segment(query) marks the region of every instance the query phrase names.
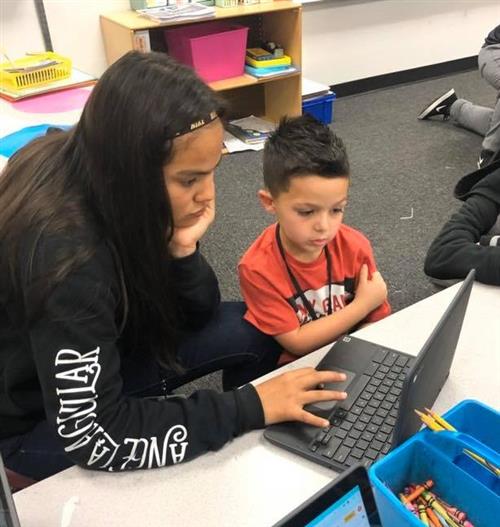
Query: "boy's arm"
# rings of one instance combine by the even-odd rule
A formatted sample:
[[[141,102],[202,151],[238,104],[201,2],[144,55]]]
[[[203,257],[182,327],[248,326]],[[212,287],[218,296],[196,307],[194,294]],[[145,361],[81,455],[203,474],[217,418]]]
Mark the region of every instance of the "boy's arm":
[[[342,309],[332,314],[299,327],[289,332],[275,335],[276,340],[288,351],[294,355],[301,356],[332,342],[359,322],[366,318],[373,310],[383,303],[387,295],[387,288],[381,275],[377,272],[373,273],[372,278],[368,279],[368,268],[365,263],[361,269],[355,297],[353,301]]]
[[[356,328],[358,330],[365,326],[383,319],[391,314],[391,307],[386,296],[383,301],[368,314]],[[363,246],[360,256],[367,265],[368,267],[368,276],[370,276],[377,271],[377,267],[371,244],[367,238],[366,240],[366,246]],[[355,294],[359,294],[357,290]]]

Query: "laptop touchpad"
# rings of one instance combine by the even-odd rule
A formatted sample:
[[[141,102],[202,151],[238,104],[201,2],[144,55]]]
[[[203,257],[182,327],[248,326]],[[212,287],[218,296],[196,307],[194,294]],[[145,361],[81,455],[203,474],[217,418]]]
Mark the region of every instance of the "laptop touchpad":
[[[348,388],[357,375],[357,374],[349,370],[343,368],[335,367],[335,371],[346,375],[346,380],[338,382],[330,383],[325,383],[324,389],[328,390],[341,391],[346,391],[349,397],[349,392]],[[331,411],[339,401],[341,403],[344,401],[332,400],[329,401],[324,401],[316,402],[312,404],[306,406],[305,409],[314,413],[316,409],[316,411],[321,411],[322,414],[325,411]]]

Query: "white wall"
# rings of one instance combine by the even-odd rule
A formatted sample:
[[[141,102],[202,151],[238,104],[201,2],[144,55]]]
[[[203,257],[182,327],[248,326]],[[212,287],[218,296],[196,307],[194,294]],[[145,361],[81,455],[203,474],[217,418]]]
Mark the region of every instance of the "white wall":
[[[99,14],[119,10],[128,9],[130,5],[128,0],[45,0],[44,4],[54,50],[72,58],[75,67],[93,75],[100,75],[106,67],[106,62],[99,20]],[[43,38],[40,30],[33,0],[0,0],[0,46],[4,48],[11,57],[20,57],[27,51],[44,50]]]
[[[329,84],[333,84],[455,59],[476,54],[487,32],[500,22],[500,2],[495,0],[326,0],[320,3],[304,5],[303,22],[303,67],[305,76]],[[75,67],[99,76],[106,66],[98,14],[128,8],[129,0],[44,0],[46,13],[55,50],[71,56]],[[20,56],[26,51],[43,49],[43,40],[39,29],[33,0],[0,0],[0,45],[13,57]]]
[[[488,32],[500,22],[500,1],[494,0],[331,0],[313,4],[305,4],[303,10],[303,76],[328,84],[334,84],[384,74],[476,55]]]

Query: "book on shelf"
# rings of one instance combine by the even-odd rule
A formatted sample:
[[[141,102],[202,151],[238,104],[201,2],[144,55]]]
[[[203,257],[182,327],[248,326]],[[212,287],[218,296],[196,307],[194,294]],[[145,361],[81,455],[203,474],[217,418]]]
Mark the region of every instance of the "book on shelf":
[[[96,77],[83,72],[75,68],[72,68],[70,77],[34,87],[16,90],[7,88],[0,86],[0,97],[9,101],[13,102],[27,98],[52,92],[74,88],[87,86],[95,84],[97,81]]]
[[[133,46],[135,50],[142,52],[148,52],[152,51],[149,30],[141,30],[139,31],[135,31],[133,35],[133,39],[134,43]]]
[[[250,66],[246,65],[245,70],[246,73],[257,78],[264,78],[277,76],[284,75],[299,71],[294,65],[288,66],[272,68],[254,68]]]
[[[245,60],[246,64],[252,67],[257,68],[267,68],[281,66],[287,66],[291,65],[292,61],[290,56],[286,55],[280,58],[273,59],[262,61],[264,60],[256,60],[246,54]]]

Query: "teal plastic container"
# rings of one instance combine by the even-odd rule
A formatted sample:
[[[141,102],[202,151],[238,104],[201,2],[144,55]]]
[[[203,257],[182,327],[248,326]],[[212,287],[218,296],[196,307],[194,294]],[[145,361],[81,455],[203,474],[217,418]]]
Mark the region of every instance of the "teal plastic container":
[[[496,466],[500,466],[500,413],[477,401],[465,400],[443,416],[460,432],[433,432],[427,429],[421,431],[371,467],[369,473],[383,527],[422,527],[423,523],[404,507],[398,497],[408,483],[421,483],[431,478],[434,482],[433,491],[444,500],[465,512],[475,527],[493,527],[500,524],[500,479],[462,452],[467,448],[490,459]]]

